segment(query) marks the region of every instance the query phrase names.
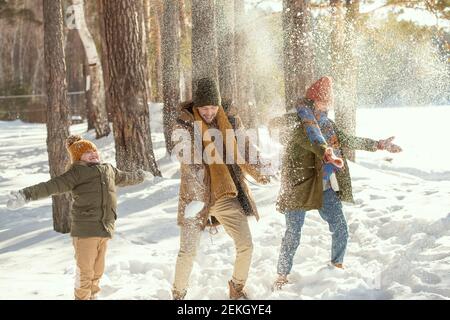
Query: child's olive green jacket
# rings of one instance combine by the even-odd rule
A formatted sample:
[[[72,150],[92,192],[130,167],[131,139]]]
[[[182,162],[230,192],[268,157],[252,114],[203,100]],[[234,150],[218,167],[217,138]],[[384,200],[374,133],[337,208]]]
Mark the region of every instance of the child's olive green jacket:
[[[80,161],[73,163],[67,172],[48,181],[31,186],[22,190],[27,200],[36,200],[60,193],[71,192],[74,200],[71,212],[71,236],[76,237],[113,237],[114,225],[117,218],[116,209],[117,211],[116,186],[124,186],[137,184],[143,182],[144,176],[142,172],[123,172],[106,163],[100,164],[90,164]]]

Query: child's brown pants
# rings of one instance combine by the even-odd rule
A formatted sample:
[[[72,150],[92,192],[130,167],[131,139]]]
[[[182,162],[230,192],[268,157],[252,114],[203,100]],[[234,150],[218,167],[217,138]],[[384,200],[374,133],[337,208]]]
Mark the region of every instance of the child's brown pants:
[[[73,237],[73,243],[75,251],[75,257],[77,266],[76,271],[75,288],[74,292],[76,300],[88,300],[92,298],[100,291],[99,284],[100,279],[103,274],[105,265],[105,256],[107,248],[107,243],[110,238],[94,237],[81,238],[79,237]]]

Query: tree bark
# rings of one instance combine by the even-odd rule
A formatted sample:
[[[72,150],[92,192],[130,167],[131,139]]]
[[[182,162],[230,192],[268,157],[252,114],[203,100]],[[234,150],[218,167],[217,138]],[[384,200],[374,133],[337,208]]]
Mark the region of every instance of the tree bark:
[[[218,70],[217,49],[215,25],[214,1],[192,0],[192,79],[194,96],[196,89],[196,84],[199,79],[207,77],[218,83]]]
[[[151,81],[152,95],[151,100],[155,102],[160,102],[163,100],[162,77],[162,66],[161,43],[161,32],[162,10],[162,0],[156,0],[151,3],[151,32],[150,36],[151,46],[151,52],[150,61],[152,61],[151,70]]]
[[[163,99],[164,103],[163,114],[163,119],[164,131],[167,153],[171,154],[173,148],[173,144],[171,138],[174,124],[177,114],[177,107],[180,102],[180,66],[179,43],[179,2],[171,0],[164,0],[163,7],[162,40],[163,81]]]
[[[256,103],[254,93],[254,87],[253,80],[251,76],[251,62],[252,58],[250,54],[248,46],[247,21],[245,10],[244,0],[234,0],[235,36],[234,34],[235,68],[236,90],[236,99],[235,104],[245,127],[248,128],[253,128],[256,124]]]
[[[96,46],[95,42],[87,26],[84,10],[84,0],[72,0],[72,5],[74,22],[74,26],[78,31],[81,40],[83,45],[87,60],[88,66],[86,75],[87,81],[86,91],[89,91],[87,98],[91,100],[87,102],[89,108],[89,112],[96,134],[96,139],[109,135],[110,131],[105,102],[105,94],[102,71],[101,63]]]
[[[343,0],[331,0],[332,20],[332,27],[333,29],[331,41],[332,45],[332,75],[334,80],[335,102],[335,118],[337,126],[347,133],[354,135],[356,126],[356,82],[357,62],[353,52],[355,44],[355,26],[356,10],[359,10],[359,3],[356,2],[347,4],[347,13],[346,13]],[[355,160],[355,155],[354,151],[343,148],[344,154],[350,160]]]
[[[234,1],[226,0],[216,0],[216,20],[217,42],[217,47],[221,50],[218,50],[218,73],[220,92],[222,101],[235,102],[236,98],[236,82],[235,61],[234,38]]]
[[[309,0],[283,0],[283,12],[282,16],[283,34],[284,78],[286,110],[288,110],[294,107],[300,98],[304,97],[307,86],[311,84],[314,75],[313,64],[313,55],[311,39],[308,35],[310,32],[310,15]]]
[[[151,72],[152,68],[151,63],[151,10],[151,0],[143,0],[143,13],[145,37],[145,48],[147,57],[146,72],[147,77],[148,89],[147,95],[151,101],[152,95],[152,89]]]
[[[107,114],[108,122],[112,122],[113,116],[109,92],[111,83],[110,76],[108,57],[106,41],[104,12],[103,0],[97,0],[96,4],[99,17],[98,23],[99,25],[99,30],[101,45],[101,54],[102,72],[105,94],[105,102]]]
[[[347,59],[347,64],[345,80],[347,96],[345,112],[336,119],[338,125],[341,125],[348,124],[342,128],[347,133],[351,135],[356,135],[356,122],[357,96],[357,79],[359,62],[354,49],[357,45],[357,36],[359,33],[359,20],[360,0],[347,0],[346,5],[347,9],[346,14],[346,19],[345,50],[345,55]],[[347,158],[352,161],[355,161],[355,150],[343,149],[344,153]]]
[[[178,0],[179,4],[180,33],[180,49],[181,79],[181,84],[182,90],[180,94],[182,101],[187,101],[192,99],[192,62],[191,58],[192,52],[192,44],[191,40],[192,34],[192,25],[190,21],[191,15],[187,13],[191,8],[191,0]]]
[[[43,0],[44,28],[44,52],[47,98],[47,146],[49,158],[49,166],[51,178],[61,174],[65,172],[65,167],[69,160],[68,154],[65,148],[65,140],[69,135],[69,110],[67,96],[66,71],[65,56],[63,41],[63,18],[61,0]],[[65,194],[52,197],[53,221],[55,231],[63,233],[70,233],[70,220],[71,200],[69,194]]]
[[[147,78],[145,72],[146,55],[143,49],[144,33],[142,19],[139,15],[143,14],[142,1],[103,0],[106,46],[109,68],[110,88],[109,92],[113,115],[113,129],[115,141],[117,168],[124,170],[133,170],[140,168],[151,172],[156,176],[161,176],[154,155],[150,132],[150,122],[147,92]]]

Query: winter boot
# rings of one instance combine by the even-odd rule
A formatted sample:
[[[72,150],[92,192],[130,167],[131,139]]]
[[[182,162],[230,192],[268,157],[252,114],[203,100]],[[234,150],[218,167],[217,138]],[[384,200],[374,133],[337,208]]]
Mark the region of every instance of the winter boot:
[[[237,300],[242,298],[243,299],[247,300],[249,299],[245,291],[243,290],[244,286],[245,285],[240,285],[236,284],[231,280],[228,281],[229,289],[229,296],[231,300]]]
[[[345,269],[342,263],[332,263],[333,266],[340,269]]]
[[[278,290],[282,290],[283,286],[289,283],[287,277],[287,275],[282,275],[280,273],[272,286],[272,291]]]
[[[184,300],[185,297],[187,292],[186,290],[181,291],[181,292],[177,290],[173,289],[172,292],[173,300]]]

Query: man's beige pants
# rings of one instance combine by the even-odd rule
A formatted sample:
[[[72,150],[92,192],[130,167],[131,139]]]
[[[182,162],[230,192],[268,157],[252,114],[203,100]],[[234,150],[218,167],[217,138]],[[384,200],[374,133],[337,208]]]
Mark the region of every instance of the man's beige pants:
[[[240,203],[236,198],[230,199],[225,198],[218,201],[210,210],[210,215],[214,216],[221,224],[227,233],[233,239],[236,250],[236,257],[233,275],[233,282],[244,285],[247,279],[252,257],[253,245],[247,218],[243,212]],[[201,234],[201,228],[192,222],[187,222],[181,227],[180,236],[180,248],[176,264],[175,277],[173,289],[179,292],[186,290],[199,243]]]
[[[86,237],[88,238],[73,237],[73,243],[75,251],[75,256],[77,268],[76,269],[75,288],[74,292],[76,300],[88,300],[95,297],[95,296],[100,290],[99,283],[100,279],[103,274],[105,266],[105,256],[107,248],[107,243],[110,238],[96,237]]]

